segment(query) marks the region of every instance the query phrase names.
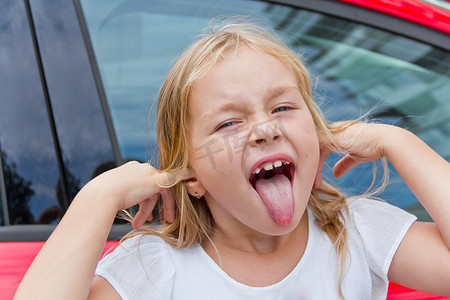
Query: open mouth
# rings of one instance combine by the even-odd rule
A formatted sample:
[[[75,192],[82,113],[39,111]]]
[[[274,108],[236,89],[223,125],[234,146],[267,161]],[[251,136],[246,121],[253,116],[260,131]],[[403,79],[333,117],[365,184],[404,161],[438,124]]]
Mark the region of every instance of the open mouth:
[[[278,160],[272,163],[269,162],[264,164],[261,168],[257,168],[250,176],[249,181],[253,188],[256,189],[256,182],[260,179],[269,179],[277,175],[283,175],[287,177],[292,185],[292,181],[295,170],[294,164],[287,161]]]
[[[253,172],[250,176],[249,181],[253,188],[259,195],[267,207],[269,213],[272,217],[279,225],[284,226],[289,225],[294,213],[295,203],[293,193],[293,187],[292,183],[295,170],[294,164],[286,160],[277,160],[272,162],[268,161],[262,162]]]

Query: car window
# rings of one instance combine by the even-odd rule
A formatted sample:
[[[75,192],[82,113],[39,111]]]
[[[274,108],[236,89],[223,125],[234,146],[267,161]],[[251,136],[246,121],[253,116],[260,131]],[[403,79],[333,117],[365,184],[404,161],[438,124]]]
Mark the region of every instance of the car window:
[[[81,1],[82,6],[108,102],[118,140],[121,153],[124,159],[137,159],[145,161],[153,159],[156,150],[154,126],[155,110],[149,115],[149,132],[146,127],[147,114],[171,64],[182,48],[190,43],[193,35],[197,34],[201,28],[205,27],[211,17],[219,15],[246,14],[252,10],[255,14],[266,9],[267,5],[252,1],[228,1],[226,6],[220,5],[213,1],[109,1]],[[198,15],[199,9],[204,9],[204,14]]]
[[[344,20],[304,11],[293,12],[291,8],[273,5],[274,27],[289,36],[291,46],[298,51],[304,53],[309,63],[309,67],[317,81],[315,93],[327,117],[331,120],[355,119],[366,114],[369,119],[391,124],[395,124],[408,129],[417,135],[448,161],[450,161],[450,102],[448,98],[450,91],[450,52],[414,40]],[[416,214],[422,220],[431,220],[426,212],[391,165],[390,184],[383,195],[386,200]],[[359,194],[371,181],[371,164],[360,166],[339,180],[335,180],[350,194]],[[329,162],[330,166],[337,160],[337,156],[332,156]],[[333,177],[329,171],[328,178]]]
[[[151,110],[146,124],[147,113],[171,65],[178,54],[214,16],[247,15],[278,30],[283,40],[296,51],[303,54],[312,74],[315,97],[329,120],[355,119],[365,115],[369,118],[407,128],[419,136],[445,158],[450,161],[450,102],[448,98],[450,91],[449,71],[450,57],[448,52],[420,42],[367,26],[313,12],[280,5],[257,1],[157,1],[81,0],[81,4],[112,117],[122,157],[126,159],[151,160],[155,158],[156,151],[154,126],[155,110]],[[418,215],[421,220],[430,220],[427,214],[391,166],[391,182],[382,196],[388,201]],[[372,182],[371,164],[358,167],[338,181],[349,195],[362,193]],[[338,159],[336,155],[330,158],[329,165]],[[328,169],[328,178],[333,177]]]
[[[71,1],[56,1],[36,0],[29,4],[39,49],[39,57],[42,62],[48,96],[51,101],[51,106],[58,144],[58,148],[64,168],[65,184],[69,203],[75,196],[81,187],[98,174],[115,166],[115,158],[112,147],[114,143],[110,138],[106,122],[106,118],[102,108],[92,70],[79,24],[77,14]]]
[[[0,140],[3,178],[3,183],[6,188],[5,195],[2,195],[2,205],[7,204],[7,212],[2,212],[8,217],[3,220],[5,225],[26,224],[47,224],[57,222],[61,216],[63,198],[60,192],[59,177],[59,172],[48,114],[45,96],[41,80],[25,8],[25,1],[6,1],[0,8],[0,89],[1,93],[0,102]]]

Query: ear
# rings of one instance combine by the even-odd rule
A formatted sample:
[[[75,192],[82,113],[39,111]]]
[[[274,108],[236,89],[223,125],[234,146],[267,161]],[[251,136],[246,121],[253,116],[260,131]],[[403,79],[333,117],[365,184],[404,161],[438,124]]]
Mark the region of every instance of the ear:
[[[203,197],[206,192],[206,190],[202,183],[195,177],[191,177],[191,178],[186,179],[186,186],[188,193],[192,196],[196,198],[200,198]]]

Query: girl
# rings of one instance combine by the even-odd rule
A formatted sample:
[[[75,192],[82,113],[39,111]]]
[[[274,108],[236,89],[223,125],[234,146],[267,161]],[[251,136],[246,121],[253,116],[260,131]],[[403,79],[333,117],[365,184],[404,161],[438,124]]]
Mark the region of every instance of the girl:
[[[277,39],[259,28],[248,24],[227,24],[204,36],[184,52],[170,72],[160,91],[157,121],[160,171],[148,164],[131,162],[101,175],[89,182],[78,194],[64,217],[33,263],[18,289],[15,299],[350,299],[382,299],[386,297],[388,280],[431,293],[450,295],[450,200],[450,165],[411,133],[395,126],[354,122],[327,124],[312,99],[307,71],[297,56]],[[412,215],[382,202],[360,198],[347,199],[336,189],[321,180],[322,167],[327,156],[336,149],[348,153],[333,168],[337,178],[359,163],[387,157],[433,218],[434,224],[416,222]],[[139,203],[140,209],[133,221],[135,229],[117,249],[98,263],[107,236],[117,212]],[[160,194],[164,200],[166,224],[156,230],[149,228],[138,230],[150,216]]]

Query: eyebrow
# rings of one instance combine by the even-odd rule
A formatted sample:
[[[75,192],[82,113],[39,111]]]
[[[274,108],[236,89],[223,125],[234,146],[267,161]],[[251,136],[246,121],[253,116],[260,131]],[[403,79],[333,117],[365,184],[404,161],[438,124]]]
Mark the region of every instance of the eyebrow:
[[[201,121],[206,121],[215,115],[222,112],[235,111],[244,111],[248,110],[248,104],[245,104],[238,101],[229,102],[224,104],[217,109],[210,113],[205,114],[201,119]],[[264,100],[266,103],[275,98],[281,95],[292,92],[300,93],[299,87],[294,86],[281,86],[273,88],[268,89],[268,90],[264,96]]]
[[[296,86],[280,86],[278,87],[272,88],[268,90],[265,96],[265,100],[268,101],[277,97],[284,94],[292,92],[300,93],[300,91],[298,87]]]
[[[234,102],[230,102],[226,103],[218,108],[218,109],[210,113],[205,114],[202,118],[201,116],[201,121],[206,121],[219,113],[231,111],[241,111],[248,110],[248,105],[241,103],[237,103],[235,100]]]

